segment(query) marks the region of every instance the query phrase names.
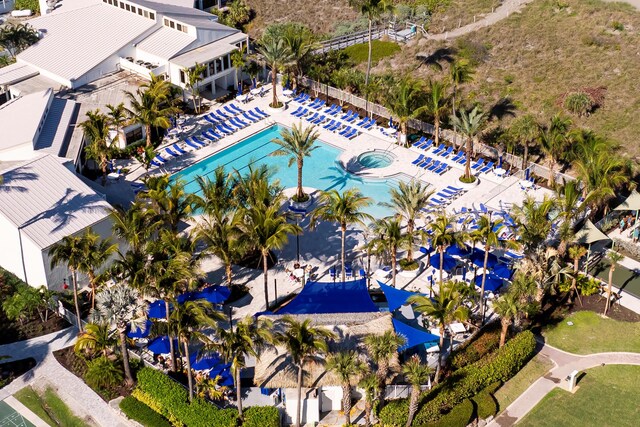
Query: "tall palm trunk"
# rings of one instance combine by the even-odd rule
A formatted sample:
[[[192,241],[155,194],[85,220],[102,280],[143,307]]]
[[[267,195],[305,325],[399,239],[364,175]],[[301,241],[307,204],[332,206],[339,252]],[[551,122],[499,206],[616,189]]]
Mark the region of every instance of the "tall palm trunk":
[[[232,269],[232,265],[230,262],[226,262],[228,263],[225,263],[225,272],[228,286],[231,287],[232,285],[232,280],[233,274]]]
[[[419,385],[412,385],[411,395],[410,397],[409,412],[406,427],[410,427],[412,425],[413,419],[417,411],[418,407],[419,396],[421,391]]]
[[[79,332],[83,332],[83,328],[82,323],[80,311],[78,295],[77,276],[76,270],[73,268],[71,268],[72,276],[73,293],[74,299],[74,303],[76,312],[77,320],[77,324]]]
[[[297,196],[299,200],[304,196],[304,194],[302,184],[303,174],[302,176],[303,164],[303,159],[298,157],[297,162],[297,177],[298,181],[297,188]]]
[[[444,323],[441,323],[440,326],[439,352],[438,353],[438,364],[434,380],[434,382],[436,385],[439,381],[442,368],[442,364],[444,345],[445,326]]]
[[[123,365],[125,376],[127,386],[131,386],[135,383],[131,372],[129,360],[129,356],[126,344],[126,328],[118,328],[121,349]]]
[[[351,425],[351,420],[350,416],[351,408],[351,385],[347,382],[342,384],[342,388],[343,396],[342,401],[343,409],[345,417],[345,423],[347,426]]]
[[[507,334],[511,321],[510,319],[503,317],[501,320],[501,324],[502,326],[499,344],[499,348],[503,347],[505,343]]]
[[[452,113],[455,118],[456,116],[456,96],[457,86],[454,82],[452,89]],[[455,136],[454,140],[457,140],[457,128],[454,122],[454,130]],[[461,142],[460,147],[462,147],[462,143]],[[454,144],[455,146],[455,141]]]
[[[371,427],[371,421],[372,405],[373,407],[372,402],[370,397],[366,397],[365,400],[365,417],[364,421],[365,423],[365,427]]]
[[[435,146],[438,147],[439,145],[439,138],[440,124],[440,120],[438,115],[434,116],[434,128]]]
[[[413,251],[414,233],[413,235],[414,229],[414,225],[413,220],[409,219],[407,222],[407,235],[408,235],[410,239],[410,243],[408,246],[406,259],[409,262],[413,261]]]
[[[176,352],[174,346],[173,338],[170,329],[167,335],[169,339],[170,356],[171,362],[171,370],[175,373],[177,370],[177,365],[175,356]],[[170,307],[169,300],[165,298],[164,300],[165,304],[166,316],[167,325],[169,325],[170,320],[169,319],[170,311]]]
[[[466,142],[466,155],[465,170],[464,174],[466,179],[470,179],[471,177],[471,167],[472,145],[472,139],[468,138]]]
[[[397,257],[397,249],[395,246],[391,248],[392,252],[392,260],[392,284],[395,289],[396,283],[396,277]]]
[[[555,181],[555,169],[556,163],[555,158],[551,157],[550,160],[549,170],[548,187],[553,188]]]
[[[263,261],[263,267],[264,287],[265,303],[266,309],[268,312],[269,308],[268,285],[268,268],[267,264],[268,256],[268,252],[263,251],[262,255]]]
[[[577,298],[581,307],[583,304],[579,293],[577,287],[577,275],[579,274],[578,269],[579,271],[579,258],[575,258],[574,261],[574,265],[572,282],[570,296],[570,303],[571,301],[571,295],[574,294]]]
[[[150,147],[152,146],[151,139],[151,126],[150,124],[146,124],[145,126],[146,138],[146,147]]]
[[[439,271],[440,281],[440,286],[443,282],[443,271],[444,251],[444,247],[442,246],[439,247],[440,259],[440,267]]]
[[[237,399],[237,407],[239,415],[239,418],[242,419],[243,417],[242,398],[241,385],[240,368],[236,368],[235,370],[234,377],[237,395],[236,397]]]
[[[528,162],[529,142],[527,141],[525,141],[524,147],[524,151],[523,156],[522,165],[521,169],[524,170],[527,168]]]
[[[102,180],[102,184],[103,188],[106,184],[107,178],[107,163],[106,159],[103,158],[101,161]]]
[[[487,272],[488,257],[489,251],[489,246],[485,244],[485,251],[483,267],[483,273],[482,278],[480,295],[481,303],[481,324],[484,324],[485,318],[485,302],[484,304],[485,298],[485,284]]]
[[[194,106],[194,110],[198,115],[198,109],[196,97],[195,91],[192,88],[192,101]],[[236,86],[237,88],[237,85]]]
[[[92,295],[92,309],[95,308],[95,298],[96,292],[95,275],[93,271],[89,271],[88,274]]]
[[[187,367],[186,371],[188,381],[189,399],[190,403],[193,399],[193,379],[192,377],[191,366],[189,348],[189,340],[183,338],[183,343],[185,351],[185,355]]]
[[[613,273],[615,269],[615,263],[612,263],[609,272],[607,290],[607,298],[603,315],[607,315],[608,310],[610,306],[611,295],[612,291],[612,283]]]
[[[274,65],[272,68],[272,92],[273,90],[272,99],[272,107],[277,107],[278,100],[277,97],[277,69]]]
[[[386,381],[388,373],[389,367],[389,363],[387,359],[382,359],[378,361],[378,368],[376,372],[379,388],[379,397],[381,405],[385,402]]]
[[[342,238],[341,239],[341,274],[342,282],[346,282],[345,263],[345,251],[346,229],[346,224],[342,224],[341,227]]]
[[[297,391],[297,399],[296,418],[295,423],[296,427],[300,427],[301,423],[301,413],[302,401],[301,403],[302,395],[302,390],[303,370],[302,365],[298,366]]]

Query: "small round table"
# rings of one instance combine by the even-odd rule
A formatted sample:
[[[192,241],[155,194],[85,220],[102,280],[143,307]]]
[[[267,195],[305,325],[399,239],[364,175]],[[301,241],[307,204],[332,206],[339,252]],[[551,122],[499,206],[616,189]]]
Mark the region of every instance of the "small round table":
[[[506,171],[506,170],[500,167],[494,169],[494,174],[499,177],[503,177],[505,175]]]
[[[287,89],[285,90],[283,90],[283,95],[287,97],[289,97],[293,94],[293,90]]]

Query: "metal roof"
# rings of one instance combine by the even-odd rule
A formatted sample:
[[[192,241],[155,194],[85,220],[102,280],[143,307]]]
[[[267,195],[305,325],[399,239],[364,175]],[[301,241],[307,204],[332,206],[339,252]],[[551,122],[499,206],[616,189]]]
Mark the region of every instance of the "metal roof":
[[[137,49],[164,59],[168,60],[175,55],[182,51],[198,39],[197,38],[188,34],[163,26],[156,31],[137,45]]]
[[[186,68],[192,67],[196,63],[203,63],[231,52],[239,48],[234,44],[246,39],[246,35],[240,32],[200,47],[177,56],[171,59],[171,62]]]
[[[33,149],[34,140],[52,95],[52,89],[47,90],[34,93],[14,99],[0,106],[0,122],[2,125],[2,136],[0,139],[0,151],[9,149],[29,143]]]
[[[56,243],[66,236],[74,234],[105,219],[108,215],[109,205],[104,198],[84,183],[62,164],[62,160],[50,155],[45,155],[2,173],[3,182],[0,186],[0,212],[40,248],[45,249]]]
[[[16,62],[16,63],[0,68],[0,85],[10,85],[17,82],[21,81],[39,74],[39,71],[32,67],[27,64]]]
[[[199,29],[204,29],[221,31],[226,32],[239,32],[239,30],[224,25],[218,22],[216,17],[210,13],[196,9],[192,6],[188,7],[181,6],[174,4],[163,3],[162,0],[157,1],[141,0],[127,0],[131,2],[155,11],[159,14],[169,18],[174,19],[185,24],[191,25]]]
[[[43,126],[35,146],[35,150],[41,150],[47,153],[62,157],[62,153],[65,145],[68,145],[68,140],[70,137],[72,128],[71,123],[72,118],[78,107],[77,103],[71,100],[67,100],[58,98],[53,98],[51,105]]]
[[[19,54],[18,59],[67,80],[78,79],[137,38],[156,25],[155,21],[104,3],[99,3],[61,13],[46,15],[29,21],[30,25],[45,33],[40,41]]]

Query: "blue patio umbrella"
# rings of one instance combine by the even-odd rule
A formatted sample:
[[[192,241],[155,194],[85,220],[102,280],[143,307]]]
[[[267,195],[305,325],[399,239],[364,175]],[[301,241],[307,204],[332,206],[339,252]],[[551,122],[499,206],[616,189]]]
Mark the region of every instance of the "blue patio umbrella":
[[[525,169],[525,180],[529,180],[530,176],[530,168],[526,168],[528,169]]]
[[[166,354],[170,353],[170,344],[168,336],[160,336],[151,341],[147,346],[148,350],[155,354]],[[174,338],[174,347],[175,349],[178,345],[177,339]]]
[[[196,298],[200,299],[204,299],[214,304],[221,304],[225,302],[229,298],[231,294],[231,290],[225,286],[217,285],[206,288],[202,291],[196,294]]]
[[[130,328],[128,332],[127,333],[127,337],[132,338],[146,338],[149,334],[151,330],[152,323],[150,320],[146,320],[145,324],[140,328],[134,327],[135,328]]]
[[[503,160],[503,156],[502,153],[499,157],[498,162],[498,168],[502,168]]]
[[[501,287],[503,283],[502,279],[491,274],[487,274],[485,282],[485,291],[489,291],[494,292]],[[478,275],[475,280],[475,285],[481,288],[483,275]]]
[[[165,301],[161,300],[157,300],[149,305],[148,313],[148,317],[152,319],[166,319],[166,310]],[[172,309],[172,305],[170,303],[170,310]]]
[[[211,368],[208,373],[213,376],[218,375],[222,375],[226,372],[230,372],[231,363],[219,363]]]
[[[491,274],[497,277],[504,279],[509,279],[512,274],[512,270],[506,265],[501,263],[497,265],[496,265],[494,269],[491,272]]]
[[[461,257],[470,255],[470,251],[468,247],[460,248],[460,247],[456,245],[452,245],[448,247],[447,247],[445,251],[445,255],[448,255],[454,257]]]
[[[220,355],[216,353],[206,354],[202,354],[198,352],[190,356],[191,368],[195,370],[206,370],[214,368],[221,365],[220,364],[222,360]]]
[[[480,268],[484,268],[484,263],[485,251],[480,249],[474,249],[470,259],[473,264]],[[489,253],[487,261],[487,268],[490,269],[494,268],[498,264],[498,260],[496,256],[490,253]]]
[[[457,260],[450,256],[445,253],[443,259],[443,270],[447,271],[451,270],[457,266]],[[430,258],[431,265],[436,269],[440,270],[440,254],[436,251]]]
[[[392,116],[390,116],[389,123],[389,127],[392,128],[393,128],[393,120]]]
[[[210,377],[215,378],[218,374],[221,377],[218,383],[219,386],[225,386],[230,387],[234,385],[233,377],[229,370],[224,370],[224,371],[217,373],[210,373]]]
[[[179,304],[183,304],[187,301],[192,301],[196,299],[197,299],[197,293],[195,292],[187,292],[180,294],[176,299]]]

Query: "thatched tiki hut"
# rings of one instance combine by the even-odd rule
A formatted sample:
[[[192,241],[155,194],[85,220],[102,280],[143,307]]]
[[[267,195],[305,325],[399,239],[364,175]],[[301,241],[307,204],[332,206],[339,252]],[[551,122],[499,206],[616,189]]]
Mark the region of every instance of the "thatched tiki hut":
[[[362,355],[363,360],[367,360],[367,352],[363,342],[365,336],[382,334],[388,330],[394,331],[390,313],[371,312],[373,313],[354,313],[297,315],[300,321],[310,317],[314,325],[325,327],[334,332],[337,338],[329,342],[329,351],[355,350]],[[342,390],[340,381],[334,373],[326,371],[323,358],[308,363],[304,366],[302,411],[301,418],[302,424],[319,422],[320,413],[341,409]],[[262,353],[256,365],[254,381],[256,386],[267,388],[281,388],[285,398],[287,422],[292,423],[295,417],[297,401],[296,391],[297,387],[297,370],[283,347],[279,346]],[[397,358],[391,362],[391,371],[396,372],[400,371]],[[277,319],[281,316],[269,316],[277,326]],[[354,387],[360,378],[355,378],[351,381]]]

